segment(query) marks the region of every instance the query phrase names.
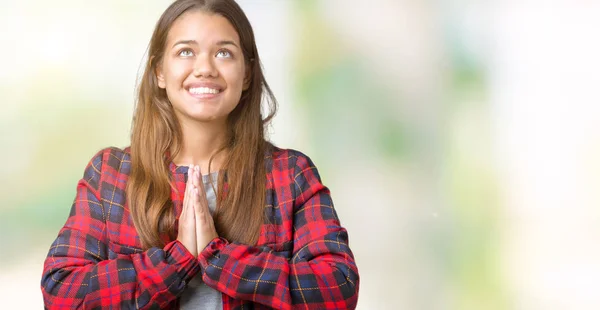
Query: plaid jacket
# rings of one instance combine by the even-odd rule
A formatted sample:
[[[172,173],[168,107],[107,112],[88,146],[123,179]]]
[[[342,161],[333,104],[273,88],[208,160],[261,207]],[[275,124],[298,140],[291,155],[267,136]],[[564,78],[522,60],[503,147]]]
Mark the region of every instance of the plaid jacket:
[[[180,242],[172,241],[163,248],[152,248],[143,252],[126,202],[125,187],[130,170],[130,155],[128,149],[106,148],[92,158],[77,186],[77,193],[66,223],[51,246],[44,264],[41,286],[46,308],[55,309],[85,308],[90,309],[176,309],[179,305],[178,297],[185,290],[187,282],[200,272],[203,280],[207,285],[223,293],[223,309],[347,309],[356,307],[360,277],[350,248],[346,230],[341,226],[333,206],[329,191],[321,182],[317,169],[307,156],[297,151],[276,148],[266,157],[267,177],[265,216],[257,246],[252,246],[230,242],[222,238],[216,238],[195,258]],[[177,190],[183,195],[187,176],[187,167],[177,167],[171,163],[170,167]],[[176,214],[181,213],[183,197],[173,191],[172,199]]]

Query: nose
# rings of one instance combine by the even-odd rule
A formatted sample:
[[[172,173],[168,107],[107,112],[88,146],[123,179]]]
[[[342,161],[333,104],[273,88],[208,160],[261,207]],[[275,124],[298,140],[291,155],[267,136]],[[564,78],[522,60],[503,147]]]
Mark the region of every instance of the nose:
[[[218,77],[218,71],[216,68],[214,61],[214,57],[212,57],[207,53],[203,53],[197,57],[194,64],[194,68],[193,73],[195,77]]]

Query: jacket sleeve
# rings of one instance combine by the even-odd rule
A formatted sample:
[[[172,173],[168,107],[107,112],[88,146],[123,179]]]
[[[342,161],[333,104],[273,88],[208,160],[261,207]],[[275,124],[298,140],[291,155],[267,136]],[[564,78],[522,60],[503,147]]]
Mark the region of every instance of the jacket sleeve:
[[[97,154],[89,163],[82,178],[78,183],[76,196],[66,223],[51,246],[44,264],[41,286],[45,308],[50,309],[74,309],[78,308],[101,309],[107,308],[134,309],[164,308],[171,304],[184,289],[186,284],[199,270],[197,259],[178,241],[171,242],[163,248],[151,248],[144,252],[128,255],[111,254],[111,260],[109,256],[105,211],[101,199],[102,186],[118,186],[104,180],[104,176],[114,178],[114,172],[102,173],[103,165],[112,154],[107,149]]]
[[[215,238],[199,255],[203,279],[207,285],[237,299],[250,300],[276,309],[352,309],[356,307],[359,285],[359,276],[353,255],[348,245],[347,231],[341,226],[333,206],[329,191],[321,182],[316,168],[308,157],[299,152],[291,181],[294,191],[293,223],[288,226],[293,230],[293,251],[291,259],[263,247],[257,247],[229,242],[222,238]]]

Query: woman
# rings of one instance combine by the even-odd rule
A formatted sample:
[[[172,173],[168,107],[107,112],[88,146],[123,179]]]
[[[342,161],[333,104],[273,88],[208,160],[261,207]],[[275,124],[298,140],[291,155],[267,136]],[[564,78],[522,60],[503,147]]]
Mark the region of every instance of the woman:
[[[132,127],[131,146],[124,149],[106,148],[92,158],[78,184],[76,197],[68,219],[51,247],[44,265],[42,289],[46,308],[226,309],[261,308],[342,309],[355,308],[358,296],[359,277],[352,253],[348,246],[347,231],[340,225],[327,188],[322,185],[316,168],[308,157],[297,151],[276,148],[265,140],[264,127],[275,113],[275,100],[262,72],[252,29],[241,8],[232,0],[180,0],[173,3],[163,14],[157,24],[150,43],[149,56],[141,82]],[[264,119],[261,115],[261,101],[265,91],[271,112]]]

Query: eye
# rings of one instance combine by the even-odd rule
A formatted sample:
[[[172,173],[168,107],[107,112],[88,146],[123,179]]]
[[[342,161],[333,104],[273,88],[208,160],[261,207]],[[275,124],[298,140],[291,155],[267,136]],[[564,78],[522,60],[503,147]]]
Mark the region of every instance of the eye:
[[[219,50],[216,55],[217,58],[232,58],[232,53],[227,50]]]
[[[177,53],[179,54],[177,55],[184,57],[189,57],[193,56],[193,53],[191,49],[189,49],[185,48],[187,49],[183,49]]]

